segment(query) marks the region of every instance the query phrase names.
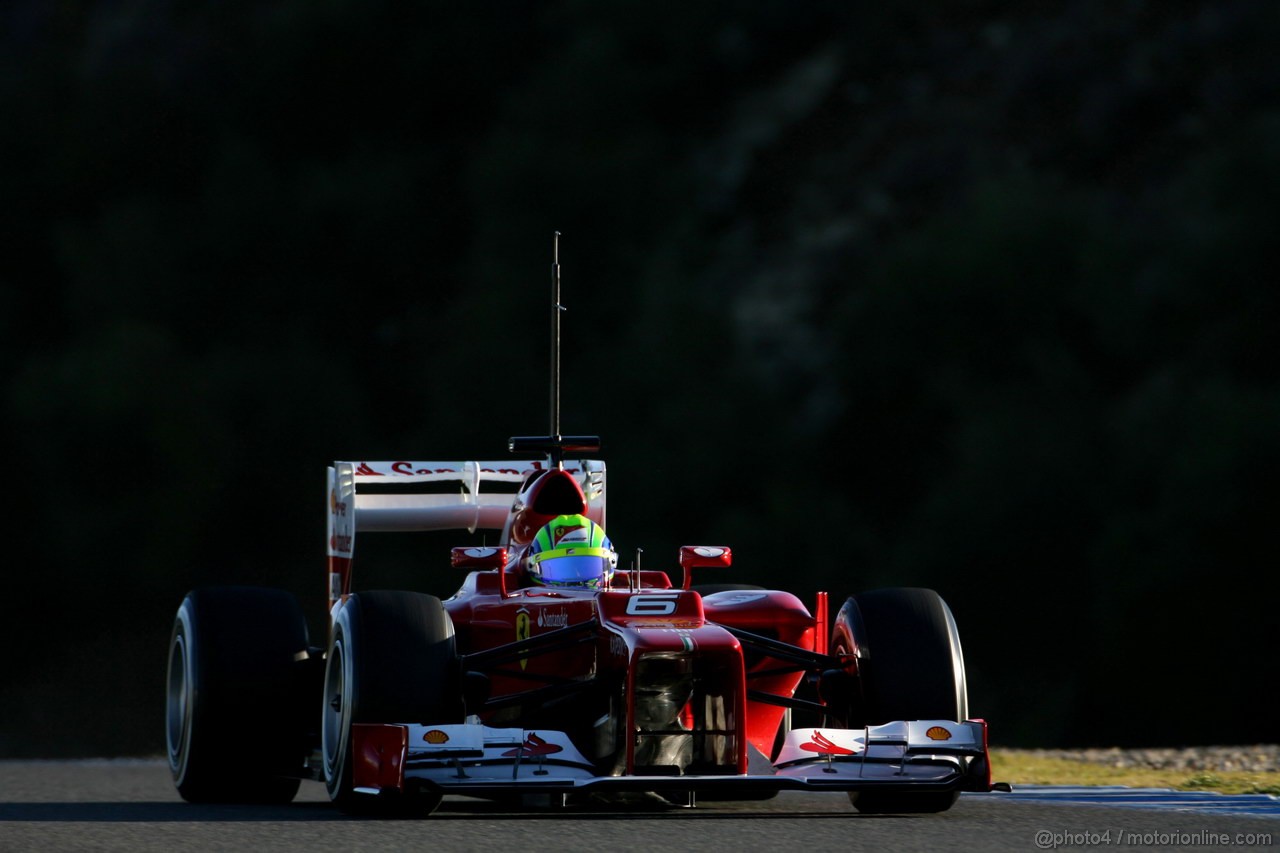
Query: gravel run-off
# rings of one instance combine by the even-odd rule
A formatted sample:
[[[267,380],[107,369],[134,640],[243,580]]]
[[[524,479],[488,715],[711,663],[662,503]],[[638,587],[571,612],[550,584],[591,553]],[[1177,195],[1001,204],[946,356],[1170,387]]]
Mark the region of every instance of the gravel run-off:
[[[1267,745],[1124,749],[1118,748],[1089,748],[1073,750],[1037,750],[999,749],[1000,753],[1011,756],[1020,755],[1047,757],[1094,763],[1117,768],[1136,768],[1169,769],[1205,772],[1238,771],[1245,772],[1280,772],[1280,745]]]

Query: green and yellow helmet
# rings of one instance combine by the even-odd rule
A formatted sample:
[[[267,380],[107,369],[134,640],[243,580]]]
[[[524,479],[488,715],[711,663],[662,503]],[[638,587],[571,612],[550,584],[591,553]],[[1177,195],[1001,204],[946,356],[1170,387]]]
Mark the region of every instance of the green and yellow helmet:
[[[617,564],[617,553],[601,527],[583,515],[560,515],[538,530],[529,546],[527,561],[527,570],[532,582],[552,586],[600,589],[608,586]]]

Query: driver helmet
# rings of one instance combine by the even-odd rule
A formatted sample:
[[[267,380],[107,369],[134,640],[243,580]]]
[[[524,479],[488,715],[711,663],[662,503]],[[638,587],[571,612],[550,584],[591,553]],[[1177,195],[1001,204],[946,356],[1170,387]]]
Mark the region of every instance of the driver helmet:
[[[527,558],[527,570],[532,582],[549,586],[600,589],[606,588],[611,580],[617,564],[617,554],[602,527],[582,515],[560,515],[541,528],[530,543]]]

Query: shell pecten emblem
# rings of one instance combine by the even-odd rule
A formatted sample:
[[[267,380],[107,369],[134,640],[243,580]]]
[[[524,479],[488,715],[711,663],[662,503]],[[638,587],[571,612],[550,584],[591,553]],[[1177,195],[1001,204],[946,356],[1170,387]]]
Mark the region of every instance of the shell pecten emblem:
[[[946,727],[936,725],[929,728],[925,733],[926,737],[936,741],[951,740],[952,734]]]
[[[447,733],[438,729],[433,729],[424,733],[423,737],[423,741],[432,744],[443,744],[448,742],[449,738]]]

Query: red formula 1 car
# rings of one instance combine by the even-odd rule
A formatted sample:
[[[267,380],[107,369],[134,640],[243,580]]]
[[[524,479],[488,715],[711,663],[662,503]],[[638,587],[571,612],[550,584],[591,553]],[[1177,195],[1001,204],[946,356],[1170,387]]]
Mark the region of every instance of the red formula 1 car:
[[[727,546],[683,546],[673,573],[651,570],[607,571],[592,584],[559,583],[539,573],[538,532],[557,519],[577,517],[603,528],[606,508],[605,464],[580,457],[597,451],[597,441],[558,437],[512,440],[512,449],[546,454],[539,462],[338,462],[329,471],[329,632],[323,649],[309,646],[305,616],[289,593],[253,588],[201,588],[182,601],[173,630],[168,669],[167,740],[172,776],[181,795],[191,801],[288,802],[303,779],[324,780],[331,798],[347,810],[432,809],[445,794],[564,799],[585,792],[649,791],[682,805],[703,799],[766,797],[782,789],[844,792],[862,812],[939,812],[951,807],[961,791],[991,791],[985,721],[968,719],[964,666],[955,623],[945,602],[930,589],[883,589],[851,596],[830,616],[824,592],[811,610],[789,591],[694,583],[732,563]],[[353,591],[352,557],[358,531],[501,530],[498,547],[454,547],[451,564],[466,575],[459,590],[446,601],[414,591]]]

